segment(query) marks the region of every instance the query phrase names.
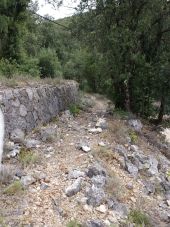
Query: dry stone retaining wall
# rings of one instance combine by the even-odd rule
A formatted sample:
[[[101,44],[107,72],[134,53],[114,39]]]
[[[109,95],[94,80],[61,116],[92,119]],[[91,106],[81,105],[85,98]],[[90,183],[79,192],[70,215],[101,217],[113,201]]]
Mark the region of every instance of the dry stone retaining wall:
[[[9,138],[12,131],[16,129],[20,129],[27,133],[39,125],[43,123],[47,123],[60,112],[68,108],[71,103],[76,103],[78,96],[78,84],[73,81],[67,81],[62,84],[56,85],[48,85],[30,86],[22,88],[6,88],[0,90],[0,100],[1,108],[4,114],[5,120],[5,124],[6,138]]]

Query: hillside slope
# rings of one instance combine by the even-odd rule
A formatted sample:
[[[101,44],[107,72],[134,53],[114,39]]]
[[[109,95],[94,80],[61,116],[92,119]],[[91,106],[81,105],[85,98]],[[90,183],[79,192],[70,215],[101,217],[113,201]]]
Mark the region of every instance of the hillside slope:
[[[106,226],[137,226],[143,223],[145,224],[141,226],[170,226],[170,161],[162,153],[169,153],[168,147],[162,143],[159,133],[148,125],[142,126],[139,121],[135,121],[135,126],[133,128],[134,123],[126,118],[116,114],[110,116],[109,111],[108,100],[98,95],[84,95],[81,105],[82,109],[79,113],[78,107],[72,106],[70,109],[74,116],[69,111],[65,111],[62,115],[54,119],[51,123],[33,131],[24,141],[25,147],[20,148],[12,143],[9,144],[14,148],[20,150],[20,154],[9,158],[4,158],[3,183],[6,179],[7,182],[1,184],[0,191],[0,226],[56,226],[54,227],[73,226],[99,227]],[[8,178],[12,171],[15,175],[15,182],[13,179],[10,184]],[[22,183],[17,185],[18,181]]]

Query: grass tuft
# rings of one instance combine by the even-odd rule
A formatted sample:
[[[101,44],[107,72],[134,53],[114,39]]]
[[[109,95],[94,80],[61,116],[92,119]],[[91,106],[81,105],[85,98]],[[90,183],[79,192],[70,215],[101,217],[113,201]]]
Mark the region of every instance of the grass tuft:
[[[21,164],[25,167],[29,165],[32,165],[38,162],[39,160],[39,156],[34,152],[24,148],[22,148],[20,153],[19,156],[19,160]]]
[[[69,106],[69,110],[71,114],[75,117],[76,116],[80,113],[80,109],[78,105],[74,104],[73,104]]]
[[[81,224],[78,223],[77,220],[72,220],[68,222],[66,226],[67,227],[81,227]]]
[[[4,191],[3,193],[9,195],[13,195],[23,191],[23,187],[20,181],[17,180],[15,181],[8,186]]]
[[[150,221],[148,216],[139,210],[133,210],[129,213],[128,218],[132,223],[138,224],[136,225],[141,226],[143,227],[144,226],[148,227],[151,226]]]

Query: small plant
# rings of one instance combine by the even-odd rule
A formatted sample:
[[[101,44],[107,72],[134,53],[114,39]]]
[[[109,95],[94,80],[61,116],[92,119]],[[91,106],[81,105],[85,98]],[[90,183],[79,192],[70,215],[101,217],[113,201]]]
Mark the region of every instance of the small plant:
[[[130,131],[129,133],[129,137],[130,137],[132,143],[135,144],[138,140],[138,136],[134,131]]]
[[[169,176],[170,178],[170,170],[168,170],[166,174],[168,178]]]
[[[0,216],[0,226],[2,227],[6,227],[4,217]]]
[[[150,223],[149,217],[145,214],[139,210],[133,210],[129,213],[128,218],[131,222],[136,224],[140,226],[147,226],[147,227],[151,226]]]
[[[125,119],[129,116],[129,113],[123,110],[119,109],[114,109],[113,111],[113,115],[118,118]]]
[[[23,187],[20,181],[17,180],[12,183],[4,190],[4,194],[11,195],[13,195],[23,191]]]
[[[70,105],[69,109],[70,113],[74,116],[76,116],[80,113],[80,109],[78,105],[74,104]]]
[[[61,79],[62,75],[62,70],[61,63],[60,63],[56,54],[55,51],[49,48],[47,49],[41,49],[39,56],[39,60],[38,64],[40,71],[40,77],[42,78],[51,77],[51,78],[60,77]]]
[[[100,148],[96,154],[93,154],[97,157],[95,158],[99,158],[106,161],[108,163],[112,163],[114,159],[115,160],[119,159],[118,158],[118,155],[110,149],[104,148]]]
[[[34,152],[24,148],[22,148],[20,153],[19,156],[19,160],[24,167],[28,166],[29,165],[35,164],[38,160],[39,159],[38,155]]]
[[[66,227],[81,227],[81,223],[80,225],[76,220],[72,220],[70,221],[68,222],[70,223],[67,223]]]
[[[10,61],[6,59],[1,59],[0,64],[0,74],[4,76],[9,79],[13,77],[16,72],[17,74],[17,67],[18,67],[17,63],[13,60],[14,61],[10,60]]]

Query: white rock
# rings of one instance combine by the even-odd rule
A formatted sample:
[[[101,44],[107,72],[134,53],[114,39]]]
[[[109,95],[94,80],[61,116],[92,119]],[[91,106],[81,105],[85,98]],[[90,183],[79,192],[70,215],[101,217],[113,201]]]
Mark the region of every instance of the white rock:
[[[109,220],[105,220],[104,222],[106,226],[111,226],[111,224]]]
[[[75,170],[70,171],[68,175],[68,178],[71,179],[76,179],[80,177],[84,177],[85,175],[85,173],[81,171],[75,169]]]
[[[101,133],[102,132],[102,128],[98,128],[100,127],[96,128],[91,128],[87,131],[89,132],[92,133]]]
[[[130,147],[133,152],[138,152],[139,151],[139,147],[136,145],[131,145]]]
[[[29,175],[25,176],[22,176],[21,179],[21,184],[22,182],[23,186],[27,186],[33,184],[35,181],[36,183],[36,180],[33,176]]]
[[[10,158],[12,157],[13,158],[17,156],[20,152],[20,149],[15,149],[13,150],[7,154],[7,157]]]
[[[92,212],[93,211],[93,207],[86,204],[83,206],[84,211],[87,211]]]
[[[167,200],[167,205],[170,206],[170,200]]]
[[[107,145],[105,143],[101,141],[101,142],[98,143],[99,146],[104,147]]]
[[[107,127],[107,123],[105,119],[103,118],[99,118],[96,124],[96,127],[101,127],[99,128],[106,129]]]
[[[78,193],[81,189],[82,178],[78,178],[73,184],[66,188],[65,193],[68,197],[70,197]]]
[[[143,127],[143,126],[140,120],[138,119],[132,119],[128,121],[129,125],[134,128],[135,131],[140,132],[141,132],[141,131]]]
[[[80,148],[85,152],[89,152],[91,149],[89,146],[85,145]]]
[[[165,128],[163,132],[161,132],[164,136],[165,134],[165,138],[166,142],[170,143],[170,128]]]
[[[95,209],[101,213],[106,213],[107,212],[107,208],[106,205],[101,205]]]

